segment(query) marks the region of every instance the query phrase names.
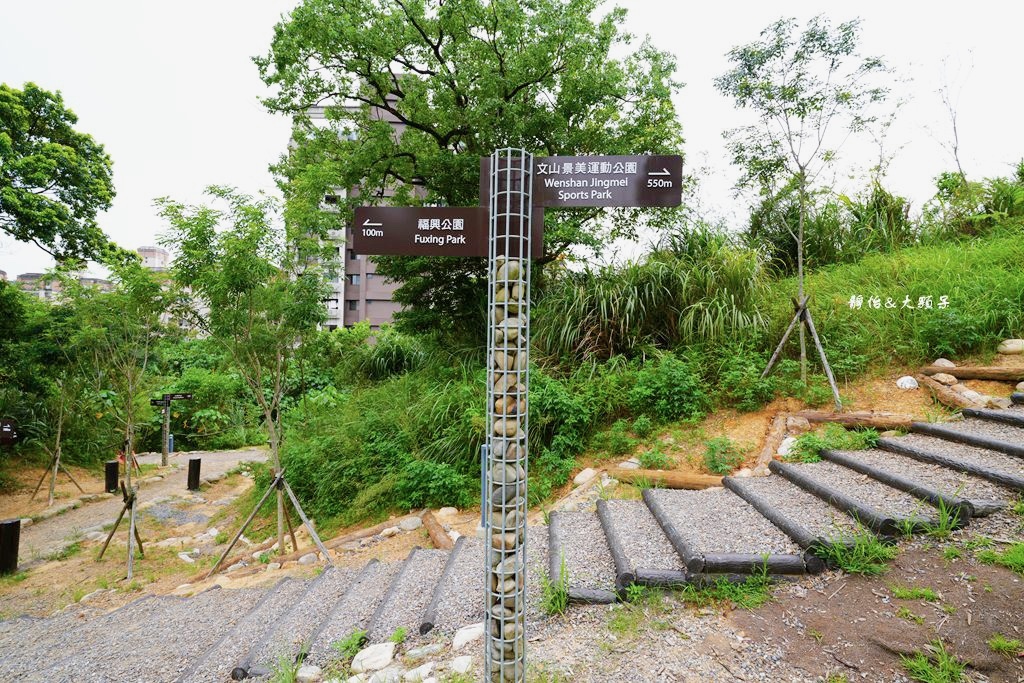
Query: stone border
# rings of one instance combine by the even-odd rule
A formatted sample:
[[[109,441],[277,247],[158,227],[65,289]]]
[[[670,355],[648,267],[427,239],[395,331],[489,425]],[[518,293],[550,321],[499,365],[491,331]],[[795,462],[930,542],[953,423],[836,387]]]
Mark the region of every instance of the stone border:
[[[950,469],[979,477],[996,484],[1020,491],[1024,491],[1024,477],[1007,474],[954,459],[943,455],[937,454],[887,438],[880,438],[875,446],[882,450],[907,456],[926,463],[942,466]]]
[[[939,425],[927,423],[915,422],[911,428],[912,432],[977,447],[985,448],[1024,459],[1024,446],[1014,444],[983,436],[958,431]]]

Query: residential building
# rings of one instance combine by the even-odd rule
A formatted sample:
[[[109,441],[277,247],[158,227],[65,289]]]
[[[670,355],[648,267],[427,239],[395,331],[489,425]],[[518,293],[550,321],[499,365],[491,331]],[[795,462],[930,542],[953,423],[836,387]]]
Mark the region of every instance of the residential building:
[[[17,276],[16,281],[16,286],[23,291],[46,301],[53,301],[59,298],[62,287],[60,280],[47,277],[46,273],[24,273]],[[106,292],[113,290],[113,283],[108,280],[89,276],[79,273],[76,279],[83,286],[97,288],[101,291]]]

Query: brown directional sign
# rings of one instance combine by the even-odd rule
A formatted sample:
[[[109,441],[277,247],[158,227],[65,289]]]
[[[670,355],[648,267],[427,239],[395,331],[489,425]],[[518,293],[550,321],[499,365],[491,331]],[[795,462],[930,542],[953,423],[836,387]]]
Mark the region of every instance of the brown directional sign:
[[[163,397],[164,400],[190,400],[194,397],[192,393],[171,393],[169,394],[164,394]]]
[[[150,406],[156,406],[165,407],[170,405],[170,400],[166,399],[150,399]]]
[[[533,174],[533,205],[545,207],[637,207],[676,206],[681,205],[682,157],[678,155],[631,155],[627,156],[562,156],[534,157]],[[486,204],[489,191],[489,159],[485,158],[481,160],[481,201]]]
[[[355,212],[351,247],[356,254],[479,257],[488,257],[489,220],[487,206],[472,207],[356,207]],[[542,229],[535,221],[533,246],[534,256],[539,256],[542,248]]]

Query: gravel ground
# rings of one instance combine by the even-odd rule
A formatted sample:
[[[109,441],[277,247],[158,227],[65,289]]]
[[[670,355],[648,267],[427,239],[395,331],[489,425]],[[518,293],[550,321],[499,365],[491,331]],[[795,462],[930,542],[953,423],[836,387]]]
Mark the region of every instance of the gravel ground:
[[[695,553],[751,553],[757,555],[765,553],[802,555],[800,548],[786,535],[734,493],[723,488],[716,488],[700,491],[670,490],[653,490],[652,494],[661,504],[669,518],[684,541]]]
[[[242,660],[270,629],[276,621],[305,591],[309,585],[308,581],[288,580],[271,589],[268,599],[247,614],[242,615],[234,629],[208,652],[198,655],[203,658],[194,671],[188,675],[186,680],[190,683],[221,683],[229,679],[231,669]]]
[[[0,672],[5,671],[5,662],[22,658],[30,651],[37,651],[41,649],[48,649],[51,644],[63,637],[64,633],[72,629],[81,627],[98,616],[98,612],[75,603],[49,618],[19,617],[0,622]]]
[[[883,514],[898,518],[902,517],[929,520],[935,520],[935,509],[928,503],[906,493],[890,487],[862,474],[828,461],[792,465],[796,470],[820,484],[842,493],[858,501],[863,505]]]
[[[344,639],[357,629],[363,627],[382,600],[391,582],[401,567],[401,563],[375,563],[361,576],[361,580],[335,604],[331,604],[332,613],[310,649],[309,659],[312,663],[322,664],[337,655],[330,644]]]
[[[664,534],[659,524],[645,504],[641,501],[609,500],[608,505],[614,530],[621,543],[626,558],[634,570],[639,569],[685,571],[685,566],[669,540]]]
[[[527,627],[532,628],[531,624],[545,617],[540,607],[542,591],[541,577],[547,577],[548,559],[548,543],[549,539],[546,526],[530,526],[527,532],[527,554],[526,609]]]
[[[907,478],[943,494],[961,497],[977,504],[978,508],[997,502],[1005,504],[1011,500],[1013,496],[1008,490],[986,480],[940,466],[919,461],[907,456],[872,449],[857,451],[838,451],[847,456],[884,471]]]
[[[320,626],[335,604],[342,596],[353,580],[355,573],[349,570],[329,566],[310,586],[297,604],[279,620],[269,640],[253,658],[254,663],[258,662],[259,668],[272,669],[283,655],[290,657],[298,654],[303,644]]]
[[[467,539],[462,548],[451,573],[443,586],[437,609],[436,624],[432,632],[450,633],[467,624],[482,621],[484,614],[483,583],[485,555],[482,541]],[[541,533],[547,530],[542,528]]]
[[[559,536],[561,550],[564,556],[569,588],[579,588],[615,590],[615,567],[599,520],[595,512],[558,512]]]
[[[409,560],[399,583],[396,585],[389,604],[385,605],[380,617],[369,635],[370,640],[374,642],[386,640],[399,628],[405,628],[410,638],[418,633],[423,613],[433,595],[435,586],[443,570],[449,552],[441,550],[426,550],[420,549]]]
[[[1024,428],[976,418],[967,418],[961,421],[942,424],[942,426],[960,433],[977,435],[986,437],[1024,448]]]
[[[1024,459],[983,448],[965,445],[933,437],[914,434],[898,437],[897,441],[911,447],[927,452],[964,462],[993,471],[1020,477],[1024,477]]]
[[[179,526],[191,523],[206,525],[209,521],[209,516],[183,509],[181,508],[189,504],[180,499],[179,501],[154,504],[145,510],[141,515],[150,517],[159,522]]]
[[[851,517],[812,494],[793,484],[783,477],[773,474],[763,477],[750,477],[742,479],[742,484],[789,518],[803,527],[811,534],[824,540],[839,540],[851,537],[860,531],[860,526]]]

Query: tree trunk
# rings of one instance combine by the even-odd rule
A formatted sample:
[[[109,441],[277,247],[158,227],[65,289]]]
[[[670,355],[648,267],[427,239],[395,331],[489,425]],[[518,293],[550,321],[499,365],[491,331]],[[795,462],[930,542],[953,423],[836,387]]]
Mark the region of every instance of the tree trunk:
[[[451,550],[454,544],[434,515],[429,509],[422,517],[422,521],[435,548],[441,550]]]
[[[638,482],[667,488],[696,490],[722,486],[722,477],[675,471],[636,469],[634,470],[616,468],[609,470],[609,476],[619,480],[634,483]]]
[[[923,374],[920,374],[916,377],[920,385],[925,386],[931,393],[936,400],[948,406],[956,408],[981,408],[985,407],[984,405],[953,391],[948,387],[929,377]]]
[[[929,376],[942,373],[950,375],[959,379],[971,379],[1014,382],[1024,381],[1024,368],[996,367],[985,366],[977,367],[957,367],[925,366],[920,369],[920,373]]]
[[[833,412],[805,410],[795,413],[794,417],[802,417],[813,423],[836,423],[848,428],[866,427],[885,430],[894,429],[908,429],[915,419],[910,415],[876,412],[832,413]]]
[[[277,477],[281,471],[281,466],[279,448],[279,436],[277,426],[269,412],[266,414],[267,420],[268,432],[271,450],[271,458],[274,469],[274,476]],[[285,550],[284,537],[284,516],[285,512],[284,501],[284,492],[280,487],[277,491],[277,532],[278,552],[284,554]]]
[[[798,247],[797,261],[798,269],[798,301],[804,301],[804,271],[803,266],[804,244],[804,229],[806,205],[805,194],[805,175],[803,169],[799,171],[799,210],[797,247]],[[805,328],[802,317],[799,328],[800,356],[801,380],[806,386],[807,382],[807,361]]]

